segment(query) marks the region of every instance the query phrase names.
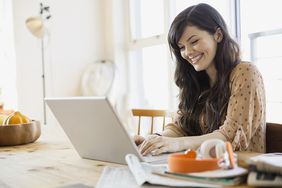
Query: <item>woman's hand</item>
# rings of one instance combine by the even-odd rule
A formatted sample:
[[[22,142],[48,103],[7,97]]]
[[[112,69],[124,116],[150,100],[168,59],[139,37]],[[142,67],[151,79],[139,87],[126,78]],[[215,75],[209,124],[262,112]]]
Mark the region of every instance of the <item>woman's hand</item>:
[[[162,153],[169,152],[175,152],[183,150],[183,142],[181,138],[179,137],[177,138],[169,137],[154,135],[149,135],[142,143],[139,147],[139,151],[140,151],[142,155],[146,155],[150,153],[153,155],[158,155]]]
[[[145,138],[139,135],[134,135],[134,136],[133,138],[135,143],[137,146],[141,146],[139,145],[142,144],[145,139]]]

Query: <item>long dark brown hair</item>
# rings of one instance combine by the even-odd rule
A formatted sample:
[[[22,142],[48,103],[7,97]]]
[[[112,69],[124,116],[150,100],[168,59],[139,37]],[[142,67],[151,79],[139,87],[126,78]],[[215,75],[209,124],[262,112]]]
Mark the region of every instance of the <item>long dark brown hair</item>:
[[[170,28],[168,35],[168,41],[170,48],[176,59],[175,80],[176,85],[179,87],[179,98],[180,102],[178,107],[179,121],[182,128],[191,136],[209,133],[219,128],[225,119],[230,95],[229,81],[231,72],[236,65],[240,62],[240,50],[238,45],[229,35],[226,24],[224,20],[217,10],[204,3],[189,7],[177,15]],[[196,26],[198,29],[206,31],[213,36],[219,27],[223,35],[223,39],[218,43],[214,60],[217,73],[217,78],[216,83],[212,86],[209,85],[209,77],[205,71],[201,71],[197,72],[191,64],[181,56],[180,50],[178,43],[184,31],[187,26]],[[200,126],[200,118],[203,114],[205,124],[208,126],[208,130],[204,133]]]

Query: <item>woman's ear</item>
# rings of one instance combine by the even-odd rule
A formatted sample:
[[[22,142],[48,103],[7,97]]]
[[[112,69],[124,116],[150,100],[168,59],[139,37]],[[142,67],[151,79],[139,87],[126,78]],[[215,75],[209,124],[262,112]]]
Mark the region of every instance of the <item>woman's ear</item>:
[[[223,35],[222,31],[220,27],[219,26],[216,30],[215,35],[214,33],[214,38],[219,44],[221,42],[224,36]]]

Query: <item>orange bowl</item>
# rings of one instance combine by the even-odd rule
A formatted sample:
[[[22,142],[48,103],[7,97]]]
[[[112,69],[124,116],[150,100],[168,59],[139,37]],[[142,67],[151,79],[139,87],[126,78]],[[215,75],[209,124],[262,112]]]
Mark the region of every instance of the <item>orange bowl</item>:
[[[7,125],[0,125],[0,146],[11,146],[24,144],[31,143],[35,141],[40,137],[41,133],[40,123],[41,122],[32,120],[30,123],[21,124]]]

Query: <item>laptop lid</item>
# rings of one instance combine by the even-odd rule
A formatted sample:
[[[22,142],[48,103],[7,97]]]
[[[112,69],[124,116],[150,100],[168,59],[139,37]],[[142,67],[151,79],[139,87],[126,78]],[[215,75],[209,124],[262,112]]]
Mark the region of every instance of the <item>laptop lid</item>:
[[[57,120],[70,140],[74,147],[82,158],[92,159],[117,163],[126,164],[125,159],[125,155],[129,153],[137,155],[141,160],[145,160],[140,154],[135,144],[120,121],[110,103],[106,97],[65,97],[63,98],[44,98],[47,104]]]

